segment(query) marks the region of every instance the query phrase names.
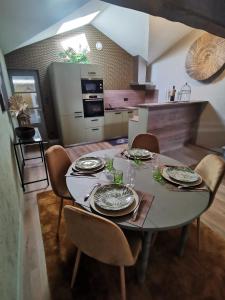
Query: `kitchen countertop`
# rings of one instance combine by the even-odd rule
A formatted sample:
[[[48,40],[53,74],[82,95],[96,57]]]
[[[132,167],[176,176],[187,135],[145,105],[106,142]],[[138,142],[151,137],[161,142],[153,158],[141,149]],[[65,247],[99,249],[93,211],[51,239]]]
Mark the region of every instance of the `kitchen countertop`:
[[[104,113],[111,112],[126,111],[138,109],[138,107],[130,106],[126,106],[128,107],[116,107],[111,109],[107,109],[103,110],[106,112]]]
[[[205,104],[209,102],[205,100],[197,100],[195,101],[177,101],[171,102],[153,103],[146,103],[140,104],[136,107],[141,108],[149,108],[153,109],[169,107],[180,106],[195,104]]]

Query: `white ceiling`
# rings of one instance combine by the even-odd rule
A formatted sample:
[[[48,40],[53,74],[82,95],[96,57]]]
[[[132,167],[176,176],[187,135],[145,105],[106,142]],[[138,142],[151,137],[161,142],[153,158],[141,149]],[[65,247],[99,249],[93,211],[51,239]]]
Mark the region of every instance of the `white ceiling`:
[[[17,0],[0,0],[0,46],[5,54],[10,51],[16,48],[20,44],[34,36],[60,20],[81,6],[88,2],[88,0]]]
[[[1,0],[0,9],[0,46],[5,54],[16,49],[36,42],[50,37],[60,33],[63,26],[70,24],[76,24],[73,26],[80,26],[83,24],[90,23],[125,50],[132,55],[140,55],[149,63],[153,62],[161,55],[192,30],[192,28],[180,23],[173,22],[157,17],[151,16],[142,12],[113,5],[97,0],[35,0],[19,0],[19,5],[15,6],[15,1],[11,0]]]

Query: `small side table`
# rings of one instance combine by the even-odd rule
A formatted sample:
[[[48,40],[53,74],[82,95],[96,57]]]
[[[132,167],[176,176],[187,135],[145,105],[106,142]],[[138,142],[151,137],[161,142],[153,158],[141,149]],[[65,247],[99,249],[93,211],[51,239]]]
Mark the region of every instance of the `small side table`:
[[[47,168],[44,152],[44,142],[38,128],[35,128],[35,136],[30,139],[23,139],[16,137],[16,138],[13,144],[17,163],[23,191],[25,191],[25,185],[27,185],[33,183],[44,181],[46,180],[47,181],[47,185],[49,185],[49,182]],[[45,173],[45,178],[38,179],[38,180],[24,182],[24,171],[25,161],[30,160],[37,159],[41,158],[42,162],[44,163]],[[40,156],[29,158],[25,158],[25,155],[23,151],[22,145],[36,145],[39,144]],[[20,166],[20,163],[18,155],[18,151],[20,151],[22,159],[22,166]]]

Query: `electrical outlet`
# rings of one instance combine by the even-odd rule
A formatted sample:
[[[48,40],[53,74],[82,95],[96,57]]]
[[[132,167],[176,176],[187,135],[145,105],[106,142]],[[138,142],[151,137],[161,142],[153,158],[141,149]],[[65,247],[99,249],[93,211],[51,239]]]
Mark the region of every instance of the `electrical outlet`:
[[[124,101],[128,101],[128,98],[124,98]]]

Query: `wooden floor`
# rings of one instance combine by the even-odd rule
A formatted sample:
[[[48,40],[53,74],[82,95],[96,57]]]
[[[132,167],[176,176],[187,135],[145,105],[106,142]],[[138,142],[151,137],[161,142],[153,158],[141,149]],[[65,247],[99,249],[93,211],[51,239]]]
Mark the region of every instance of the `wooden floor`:
[[[25,240],[24,263],[24,300],[49,300],[50,298],[46,269],[44,251],[40,225],[38,209],[36,198],[37,193],[51,189],[51,187],[46,187],[46,182],[40,182],[27,186],[25,194],[25,207],[24,224]],[[224,179],[216,195],[216,199],[211,207],[201,218],[202,221],[225,238],[225,179]],[[197,162],[209,152],[207,150],[194,146],[187,146],[187,147],[162,154],[167,155],[180,161],[185,164],[193,166],[197,164]],[[72,161],[76,157],[83,154],[102,149],[105,149],[113,147],[109,143],[105,142],[103,143],[92,144],[70,148],[67,149]],[[38,161],[28,161],[26,169],[26,178],[29,180],[35,178],[40,178],[44,176],[44,171],[43,164]],[[35,151],[29,151],[27,155],[30,157],[35,155]],[[125,147],[123,146],[115,146],[118,147]]]

